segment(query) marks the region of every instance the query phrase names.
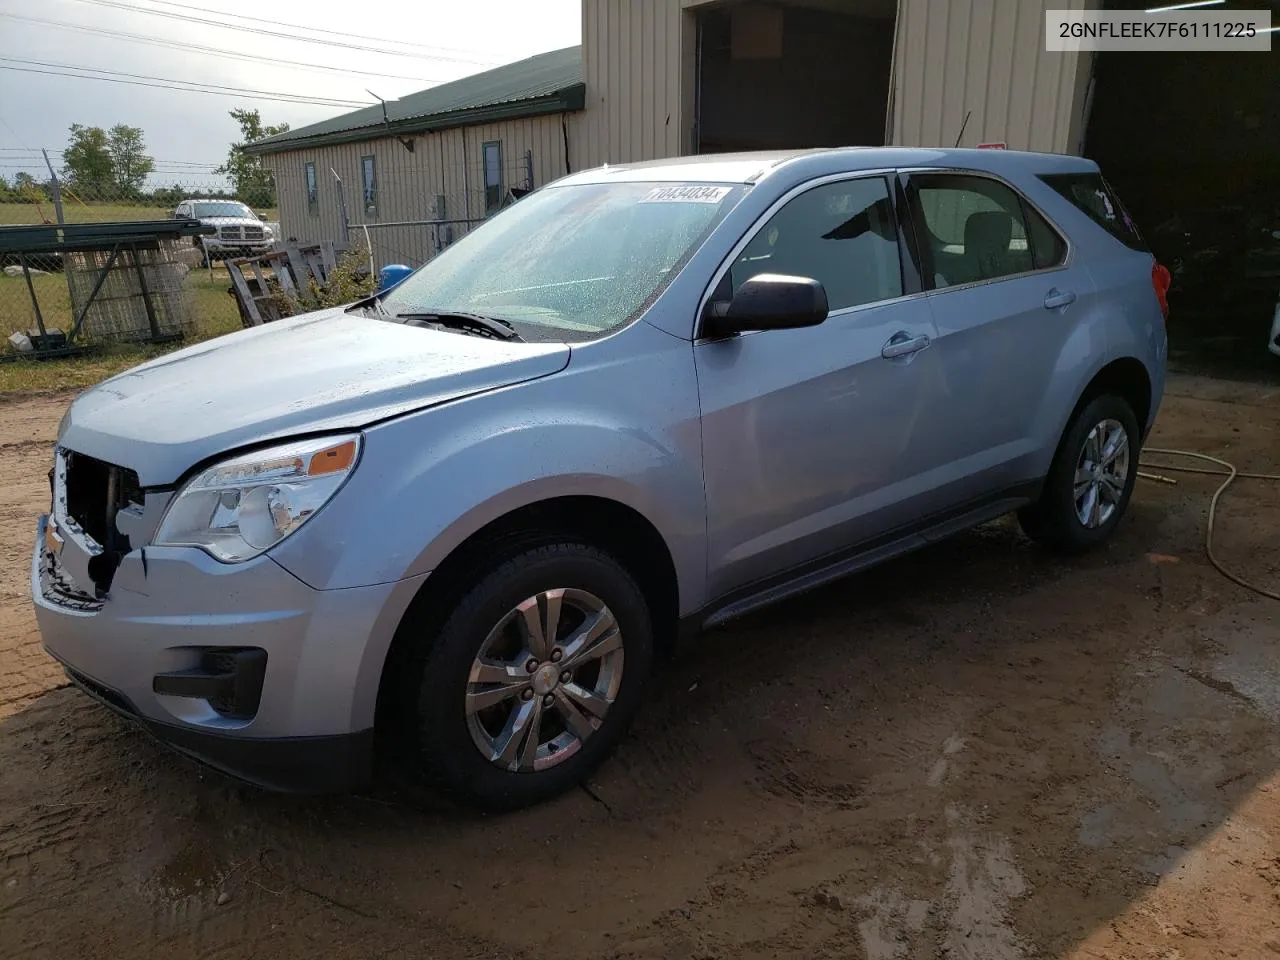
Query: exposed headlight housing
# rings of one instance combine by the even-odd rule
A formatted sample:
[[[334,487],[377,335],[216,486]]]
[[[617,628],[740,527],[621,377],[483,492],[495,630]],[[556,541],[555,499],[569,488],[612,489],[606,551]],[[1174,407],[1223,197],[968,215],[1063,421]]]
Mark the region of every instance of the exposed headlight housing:
[[[337,493],[356,466],[362,443],[358,434],[289,443],[229,459],[208,468],[189,480],[170,502],[153,541],[156,546],[195,546],[226,563],[239,563],[256,557],[288,537]]]

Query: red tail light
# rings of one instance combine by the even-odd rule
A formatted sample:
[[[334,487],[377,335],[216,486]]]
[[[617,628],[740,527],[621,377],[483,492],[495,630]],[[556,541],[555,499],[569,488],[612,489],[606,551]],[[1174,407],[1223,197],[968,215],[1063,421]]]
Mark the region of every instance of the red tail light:
[[[1163,316],[1167,320],[1169,315],[1168,294],[1172,280],[1170,271],[1157,261],[1152,264],[1152,282]]]

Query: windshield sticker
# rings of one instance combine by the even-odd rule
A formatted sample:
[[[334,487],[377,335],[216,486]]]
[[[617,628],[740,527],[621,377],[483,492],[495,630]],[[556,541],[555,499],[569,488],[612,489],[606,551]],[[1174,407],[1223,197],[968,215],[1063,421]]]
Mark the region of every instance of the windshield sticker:
[[[724,186],[686,186],[656,187],[639,202],[646,203],[695,203],[718,204],[726,197],[732,188]]]

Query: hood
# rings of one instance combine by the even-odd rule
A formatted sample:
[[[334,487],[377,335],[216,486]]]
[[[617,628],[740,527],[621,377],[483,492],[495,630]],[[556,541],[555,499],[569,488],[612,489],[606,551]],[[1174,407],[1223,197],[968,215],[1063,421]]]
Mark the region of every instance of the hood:
[[[565,344],[508,342],[414,327],[345,312],[340,308],[273,322],[177,351],[113,377],[76,398],[63,420],[58,442],[68,448],[136,471],[143,486],[170,484],[203,459],[246,445],[309,432],[360,428],[375,421],[556,373],[567,365],[571,351]]]

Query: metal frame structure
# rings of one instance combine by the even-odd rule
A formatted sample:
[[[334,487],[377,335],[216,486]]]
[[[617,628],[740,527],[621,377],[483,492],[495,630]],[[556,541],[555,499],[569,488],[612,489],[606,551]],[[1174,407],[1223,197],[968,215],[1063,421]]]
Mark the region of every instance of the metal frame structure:
[[[94,301],[122,252],[126,252],[136,273],[152,333],[156,339],[160,339],[157,317],[139,251],[158,249],[161,241],[213,234],[217,229],[197,221],[181,220],[29,225],[0,227],[0,256],[14,256],[22,269],[41,340],[33,355],[44,358],[67,355],[81,351],[74,342]],[[30,255],[63,255],[109,251],[110,255],[98,272],[90,294],[77,311],[64,345],[56,348],[42,348],[48,336],[27,260]]]

